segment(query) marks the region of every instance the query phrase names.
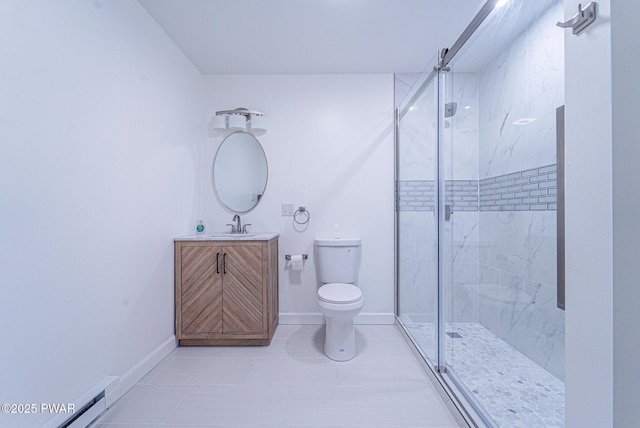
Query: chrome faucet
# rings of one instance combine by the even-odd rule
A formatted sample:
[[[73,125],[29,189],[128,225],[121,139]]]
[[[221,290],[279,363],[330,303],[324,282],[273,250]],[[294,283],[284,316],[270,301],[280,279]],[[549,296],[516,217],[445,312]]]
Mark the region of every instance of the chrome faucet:
[[[241,221],[240,217],[238,214],[234,215],[233,220],[237,223],[235,224],[227,224],[227,226],[231,226],[231,233],[234,234],[246,234],[247,232],[247,226],[251,226],[251,224],[245,224],[244,227],[241,223]]]
[[[235,232],[236,233],[243,233],[242,230],[242,226],[240,217],[237,213],[233,218],[233,221],[236,221]]]

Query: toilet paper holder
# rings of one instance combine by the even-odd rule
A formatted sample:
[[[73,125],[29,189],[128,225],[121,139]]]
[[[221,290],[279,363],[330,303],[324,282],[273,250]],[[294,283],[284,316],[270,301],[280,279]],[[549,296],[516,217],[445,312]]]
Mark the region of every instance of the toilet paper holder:
[[[290,254],[286,254],[285,256],[285,260],[289,261],[289,259],[290,261],[292,256]],[[302,258],[303,260],[307,260],[308,259],[308,255],[306,254],[302,254]]]

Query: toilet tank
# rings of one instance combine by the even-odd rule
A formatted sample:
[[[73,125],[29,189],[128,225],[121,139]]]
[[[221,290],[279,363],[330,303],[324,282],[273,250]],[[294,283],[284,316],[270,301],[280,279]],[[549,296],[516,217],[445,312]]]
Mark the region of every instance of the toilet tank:
[[[360,257],[360,249],[361,241],[357,238],[352,239],[340,238],[332,238],[328,239],[315,239],[316,263],[318,278],[321,283],[354,283],[357,281]]]

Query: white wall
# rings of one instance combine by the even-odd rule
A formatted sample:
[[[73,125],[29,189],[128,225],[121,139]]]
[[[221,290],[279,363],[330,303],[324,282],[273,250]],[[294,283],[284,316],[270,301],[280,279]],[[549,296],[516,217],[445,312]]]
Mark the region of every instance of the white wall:
[[[567,259],[566,320],[567,351],[566,416],[567,427],[619,427],[636,426],[640,417],[640,409],[637,404],[640,350],[638,307],[640,296],[638,285],[640,252],[638,248],[640,207],[638,187],[640,154],[637,135],[639,85],[640,59],[630,47],[630,41],[640,37],[637,21],[640,17],[640,5],[634,0],[598,1],[600,15],[598,24],[579,37],[566,35],[567,62],[566,101],[566,197],[566,255]],[[566,0],[565,9],[566,16],[573,15],[576,5]]]
[[[279,231],[280,301],[281,322],[308,322],[321,321],[316,304],[317,283],[314,262],[313,241],[315,237],[360,237],[362,241],[362,258],[359,280],[366,301],[362,313],[393,313],[394,292],[393,219],[394,214],[393,167],[393,75],[263,75],[259,76],[206,76],[206,112],[210,118],[215,111],[242,107],[263,111],[269,122],[269,131],[260,138],[269,162],[268,184],[263,199],[253,211],[242,216],[243,223],[251,223],[250,231]],[[226,231],[233,215],[218,202],[211,187],[211,164],[223,137],[209,138],[203,159],[203,215],[208,231]],[[290,203],[307,208],[312,216],[308,227],[295,229],[291,217],[281,217],[281,203]],[[302,273],[290,272],[283,255],[306,253],[310,256]]]
[[[637,80],[640,75],[640,58],[631,46],[630,40],[640,40],[640,28],[637,24],[640,19],[640,4],[635,0],[617,0],[611,4],[612,70],[613,180],[613,309],[613,334],[614,426],[624,427],[637,425],[640,418],[640,408],[637,397],[640,374],[640,335],[638,309],[640,298],[640,270],[638,262],[640,258],[640,228],[638,222],[640,218],[640,168],[640,146],[638,142],[638,120],[640,109],[637,101],[640,97],[640,85]]]
[[[202,140],[202,76],[135,1],[10,0],[0,2],[0,197],[0,270],[1,274],[0,323],[3,343],[0,355],[0,403],[70,403],[107,375],[120,375],[173,335],[173,236],[186,233],[196,218],[199,171],[197,160]],[[25,416],[1,415],[0,426],[38,426],[52,415]]]
[[[566,258],[566,310],[565,314],[566,354],[566,427],[609,427],[613,425],[613,382],[612,371],[616,369],[613,358],[613,297],[612,228],[613,224],[612,209],[611,50],[610,0],[598,1],[600,17],[598,23],[577,38],[565,29],[565,62],[566,140],[565,144]],[[565,5],[565,17],[572,17],[576,12],[578,2],[566,0]]]

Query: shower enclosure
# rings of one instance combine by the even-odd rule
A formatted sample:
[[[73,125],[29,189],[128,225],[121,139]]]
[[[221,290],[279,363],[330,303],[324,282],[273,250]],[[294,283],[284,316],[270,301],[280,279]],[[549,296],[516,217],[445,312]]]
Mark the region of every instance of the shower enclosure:
[[[555,26],[563,18],[563,6],[560,0],[511,0],[501,7],[494,7],[495,1],[489,1],[452,49],[437,56],[421,76],[396,75],[396,146],[396,199],[397,319],[435,373],[483,424],[509,427],[564,427],[564,311],[557,305],[557,211],[558,173],[556,165],[556,110],[564,104],[563,31]]]

